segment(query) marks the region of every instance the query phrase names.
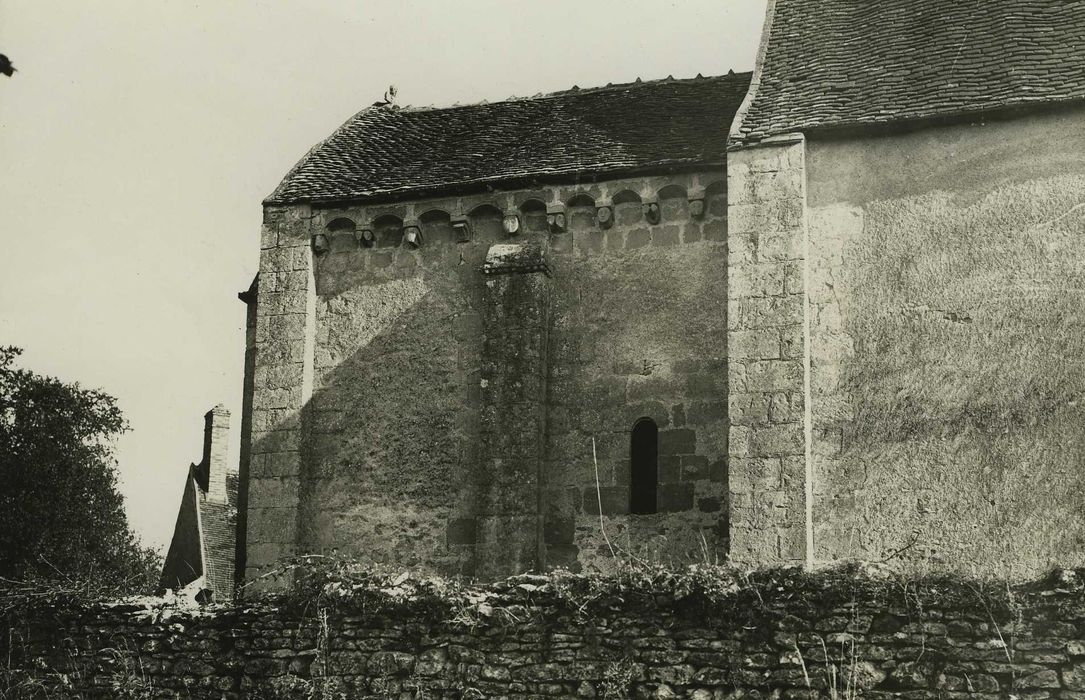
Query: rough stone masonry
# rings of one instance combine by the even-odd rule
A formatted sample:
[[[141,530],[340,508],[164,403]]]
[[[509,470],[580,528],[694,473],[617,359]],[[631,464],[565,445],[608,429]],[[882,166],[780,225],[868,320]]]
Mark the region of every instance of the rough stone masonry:
[[[298,553],[339,552],[365,561],[494,579],[525,570],[611,568],[615,548],[646,559],[679,563],[725,560],[730,549],[727,180],[726,125],[747,91],[749,73],[709,78],[648,81],[453,108],[406,108],[383,103],[361,111],[299,162],[265,202],[259,274],[245,298],[250,316],[241,466],[244,578],[272,583],[275,564]],[[532,265],[492,265],[508,245],[535,251]],[[637,424],[652,434],[633,459],[632,431]],[[753,548],[792,556],[790,539],[778,546]],[[742,522],[744,536],[758,531],[751,520]]]
[[[709,171],[382,205],[267,207],[258,291],[248,487],[247,579],[264,573],[280,559],[296,553],[338,550],[369,561],[490,577],[553,567],[607,566],[612,557],[602,532],[626,552],[678,562],[725,559],[729,534],[727,475],[726,184],[723,173]],[[659,429],[656,513],[630,516],[630,429],[645,417]],[[509,245],[535,246],[538,265],[487,275],[487,255]]]
[[[1040,583],[1009,586],[964,579],[871,579],[850,570],[806,574],[789,569],[756,572],[746,578],[704,571],[666,580],[626,581],[622,586],[526,576],[443,601],[422,583],[388,579],[386,593],[371,590],[356,600],[213,607],[189,612],[138,604],[39,609],[30,615],[7,614],[10,633],[0,640],[7,683],[31,682],[50,691],[86,697],[236,698],[240,697],[405,698],[532,697],[741,699],[754,698],[996,699],[1011,698],[1080,700],[1085,697],[1085,594],[1078,572],[1061,572]]]

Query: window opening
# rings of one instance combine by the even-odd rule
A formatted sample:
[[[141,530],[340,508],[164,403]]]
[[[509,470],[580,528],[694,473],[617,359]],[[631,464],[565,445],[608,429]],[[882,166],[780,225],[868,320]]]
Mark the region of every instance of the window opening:
[[[652,514],[657,512],[658,460],[658,429],[656,424],[651,418],[641,418],[634,424],[631,435],[630,458],[630,512],[634,514]]]

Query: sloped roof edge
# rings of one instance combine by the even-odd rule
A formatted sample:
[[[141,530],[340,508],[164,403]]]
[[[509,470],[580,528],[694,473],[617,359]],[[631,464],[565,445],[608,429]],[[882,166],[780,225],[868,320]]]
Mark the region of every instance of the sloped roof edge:
[[[753,88],[731,133],[731,147],[756,143],[767,137],[788,133],[883,129],[962,120],[985,114],[1003,115],[1072,105],[1085,99],[1085,3],[1060,0],[912,0],[896,3],[847,0],[773,0],[770,33],[765,37]]]
[[[373,105],[358,112],[300,159],[264,202],[265,206],[391,199],[454,190],[468,191],[506,183],[606,176],[670,168],[680,169],[725,163],[727,131],[749,84],[750,73],[733,73],[723,76],[649,81],[563,91],[535,97],[439,108],[400,108]]]
[[[740,138],[740,128],[743,120],[757,94],[763,71],[764,62],[772,27],[772,22],[775,9],[776,0],[767,0],[765,14],[762,25],[762,29],[755,59],[755,65],[751,75],[750,85],[743,100],[735,114],[728,132],[729,142],[734,142]]]

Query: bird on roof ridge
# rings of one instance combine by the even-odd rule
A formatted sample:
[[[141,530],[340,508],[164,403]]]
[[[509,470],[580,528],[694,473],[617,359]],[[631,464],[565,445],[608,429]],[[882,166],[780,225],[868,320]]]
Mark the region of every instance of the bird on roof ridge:
[[[395,102],[398,90],[394,84],[391,84],[384,94],[383,99],[373,103],[373,106],[378,107],[396,107]]]
[[[10,60],[6,55],[0,54],[0,73],[8,77],[12,77],[14,72],[17,72]]]

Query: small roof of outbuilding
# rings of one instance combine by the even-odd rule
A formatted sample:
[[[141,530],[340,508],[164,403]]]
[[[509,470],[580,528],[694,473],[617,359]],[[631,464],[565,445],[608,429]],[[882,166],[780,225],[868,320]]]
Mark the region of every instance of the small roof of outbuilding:
[[[217,601],[229,600],[234,596],[235,579],[238,478],[237,473],[227,472],[226,479],[227,502],[217,502],[208,498],[207,492],[201,488],[198,503],[203,541],[203,549],[206,560],[204,564],[204,573]]]
[[[768,27],[751,92],[731,139],[741,144],[788,132],[938,119],[1042,103],[1068,102],[1085,98],[1085,1],[1071,0],[770,0]]]
[[[586,174],[611,175],[724,162],[728,127],[749,86],[749,72],[718,77],[638,82],[591,89],[576,89],[536,97],[445,108],[401,108],[375,105],[358,113],[303,158],[266,200],[265,204],[385,199],[457,191],[472,191],[499,184],[567,179]]]
[[[185,487],[173,535],[164,563],[160,583],[160,588],[174,590],[181,589],[202,576],[205,587],[211,590],[215,601],[228,601],[234,597],[238,490],[238,476],[236,472],[227,472],[225,481],[227,501],[218,502],[208,497],[206,475],[202,473],[203,466],[192,464],[186,475]]]

